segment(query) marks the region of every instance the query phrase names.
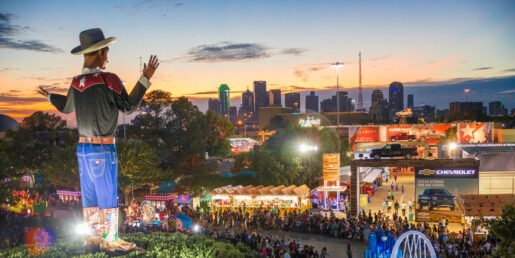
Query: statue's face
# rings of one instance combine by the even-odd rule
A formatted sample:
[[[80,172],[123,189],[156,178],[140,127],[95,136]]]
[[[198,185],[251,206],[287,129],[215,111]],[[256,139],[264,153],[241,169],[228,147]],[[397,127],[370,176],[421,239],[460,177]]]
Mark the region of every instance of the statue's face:
[[[100,52],[98,56],[99,59],[98,60],[99,64],[98,67],[103,70],[106,69],[106,65],[108,62],[108,56],[109,48],[107,47],[101,51]]]

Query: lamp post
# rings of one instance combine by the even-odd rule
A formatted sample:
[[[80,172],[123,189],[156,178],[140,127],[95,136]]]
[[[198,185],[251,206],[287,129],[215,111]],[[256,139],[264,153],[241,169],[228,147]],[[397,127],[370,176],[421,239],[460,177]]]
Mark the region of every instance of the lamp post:
[[[339,126],[340,109],[339,108],[339,70],[342,66],[343,68],[343,63],[337,61],[337,62],[331,64],[331,67],[336,70],[337,76],[337,82],[336,97],[336,101],[337,121],[337,126]]]
[[[468,94],[470,93],[470,89],[469,88],[465,88],[464,90],[465,98],[466,96],[466,101],[464,102],[468,102]]]

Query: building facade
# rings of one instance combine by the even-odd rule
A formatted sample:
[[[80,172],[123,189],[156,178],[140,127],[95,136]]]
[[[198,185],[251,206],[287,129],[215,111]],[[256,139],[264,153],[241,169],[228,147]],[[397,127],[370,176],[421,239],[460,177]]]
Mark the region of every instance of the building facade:
[[[208,100],[208,111],[213,111],[219,114],[220,114],[220,103],[218,99],[214,99],[210,98]]]
[[[504,104],[500,101],[492,101],[491,103],[490,101],[488,108],[488,112],[490,116],[505,116],[508,114],[508,110],[505,108]]]
[[[399,82],[392,82],[389,86],[389,97],[388,101],[389,105],[389,116],[392,120],[394,118],[396,113],[403,110],[404,108],[404,93],[403,84]]]
[[[219,100],[220,108],[220,114],[224,116],[228,116],[229,115],[230,101],[230,90],[227,84],[221,84],[219,88],[218,89]]]
[[[412,94],[408,94],[407,97],[407,107],[410,108],[414,108],[414,95]]]
[[[377,103],[382,103],[384,99],[382,90],[378,89],[374,90],[373,89],[371,96],[371,106],[372,106]]]
[[[269,100],[270,106],[282,106],[281,94],[281,90],[279,89],[269,90]]]
[[[300,101],[300,93],[296,92],[285,93],[285,107],[291,108],[294,113],[300,113],[301,102]]]
[[[319,98],[315,93],[314,91],[311,91],[309,95],[306,95],[305,104],[306,109],[306,113],[319,112]]]
[[[254,110],[255,114],[257,114],[257,110],[261,107],[267,107],[269,103],[269,97],[267,93],[266,86],[266,81],[254,81]]]

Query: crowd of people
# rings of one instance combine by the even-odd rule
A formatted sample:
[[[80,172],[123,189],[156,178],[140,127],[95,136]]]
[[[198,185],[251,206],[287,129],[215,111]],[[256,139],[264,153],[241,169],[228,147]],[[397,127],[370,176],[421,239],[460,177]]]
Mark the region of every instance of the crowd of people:
[[[251,230],[278,230],[311,234],[320,234],[330,237],[361,241],[368,245],[368,237],[373,233],[377,236],[390,235],[396,238],[408,230],[416,230],[425,234],[431,241],[437,252],[446,257],[482,257],[491,253],[496,241],[488,238],[474,239],[474,235],[469,228],[456,233],[450,232],[446,222],[431,225],[427,223],[410,223],[407,217],[398,216],[394,218],[381,212],[372,214],[369,209],[368,214],[361,213],[356,217],[348,216],[348,218],[336,218],[333,213],[329,215],[311,214],[307,212],[286,212],[282,217],[275,209],[260,209],[249,212],[239,209],[237,210],[218,210],[198,218],[207,228],[218,227],[227,230],[236,229]]]
[[[26,234],[30,229],[37,228],[42,228],[50,231],[57,232],[59,229],[60,225],[54,220],[50,217],[41,215],[30,216],[16,213],[2,209],[0,209],[0,249],[11,248],[17,246],[26,242]]]
[[[327,237],[360,241],[367,245],[371,235],[396,237],[409,230],[416,230],[425,234],[431,241],[435,249],[442,257],[483,257],[491,253],[496,243],[495,239],[485,238],[475,239],[473,232],[469,229],[464,229],[457,233],[451,233],[445,221],[439,224],[417,223],[410,222],[406,216],[379,212],[374,214],[370,210],[366,213],[360,213],[356,218],[349,215],[343,218],[338,218],[330,211],[324,215],[320,213],[313,213],[309,211],[280,211],[276,208],[244,209],[215,209],[202,212],[198,209],[193,209],[188,207],[170,206],[163,210],[156,210],[161,216],[160,223],[153,227],[145,227],[138,225],[125,223],[121,228],[121,232],[130,232],[141,231],[148,233],[155,231],[173,232],[180,231],[177,227],[173,227],[170,218],[181,212],[192,218],[195,222],[202,226],[204,235],[214,238],[226,240],[235,244],[240,243],[244,244],[263,257],[328,257],[327,249],[318,249],[309,245],[303,244],[298,240],[279,238],[275,235],[266,235],[266,230],[323,235]],[[24,234],[30,227],[54,228],[59,227],[50,216],[28,216],[0,210],[0,225],[2,229],[0,236],[0,248],[7,248],[16,246],[24,242]],[[349,250],[349,256],[353,253]]]
[[[281,239],[280,237],[276,236],[261,234],[255,232],[249,232],[244,229],[241,233],[231,229],[223,229],[219,230],[213,229],[204,229],[203,234],[217,240],[224,240],[229,241],[235,245],[242,243],[246,245],[258,255],[262,257],[293,258],[325,258],[330,257],[327,248],[323,247],[319,252],[313,245],[302,244],[301,240],[287,239]]]

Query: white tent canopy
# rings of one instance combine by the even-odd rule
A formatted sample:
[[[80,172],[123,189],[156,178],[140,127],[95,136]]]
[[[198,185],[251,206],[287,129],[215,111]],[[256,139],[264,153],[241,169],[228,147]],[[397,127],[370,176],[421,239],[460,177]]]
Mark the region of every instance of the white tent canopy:
[[[363,180],[362,178],[362,182],[372,183],[376,178],[380,176],[380,175],[383,170],[379,168],[372,168],[368,171],[369,172],[365,174]]]

